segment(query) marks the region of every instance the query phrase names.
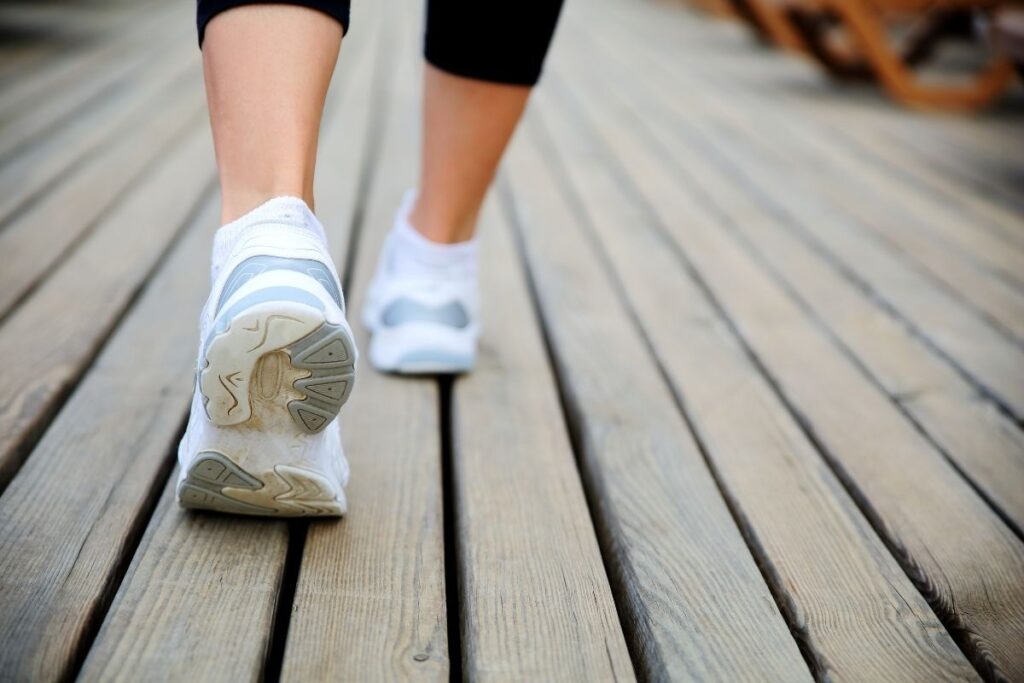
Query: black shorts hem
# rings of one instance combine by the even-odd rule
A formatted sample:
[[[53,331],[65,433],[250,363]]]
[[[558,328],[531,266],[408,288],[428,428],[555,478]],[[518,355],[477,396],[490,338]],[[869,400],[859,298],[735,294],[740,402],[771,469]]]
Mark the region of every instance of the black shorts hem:
[[[197,10],[198,42],[201,49],[207,24],[217,15],[232,8],[246,5],[261,4],[284,4],[301,6],[317,10],[337,20],[342,25],[343,35],[347,35],[350,21],[350,7],[348,2],[327,2],[315,0],[199,0]]]

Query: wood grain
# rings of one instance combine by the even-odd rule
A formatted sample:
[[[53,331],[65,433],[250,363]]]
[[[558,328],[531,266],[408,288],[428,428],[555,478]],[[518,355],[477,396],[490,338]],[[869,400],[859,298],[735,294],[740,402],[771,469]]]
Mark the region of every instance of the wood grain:
[[[357,386],[341,417],[344,441],[352,472],[348,488],[349,512],[343,520],[310,525],[294,600],[282,674],[284,681],[335,680],[372,681],[417,680],[448,680],[449,670],[444,561],[438,390],[435,380],[390,377],[375,373],[364,358],[360,363]],[[382,2],[377,10],[386,12],[384,33],[378,55],[387,60],[366,87],[385,88],[386,110],[371,111],[370,118],[381,119],[383,147],[377,151],[356,260],[350,318],[357,322],[363,294],[383,238],[402,193],[413,181],[418,109],[416,104],[413,13]],[[356,322],[358,347],[365,352],[367,338]]]
[[[187,512],[179,507],[174,496],[177,471],[167,486],[150,527],[78,679],[84,681],[194,680],[211,681],[261,681],[288,545],[287,528],[284,521]]]
[[[611,155],[622,164],[623,177],[642,174],[643,182],[631,185],[650,205],[655,216],[720,305],[803,424],[814,435],[835,470],[938,614],[952,627],[975,664],[985,675],[1014,678],[1024,674],[1024,662],[1016,645],[1024,633],[1024,546],[940,454],[832,342],[807,320],[803,311],[719,228],[697,200],[680,192],[682,178],[665,168],[665,157],[652,151],[657,148],[617,133],[634,120],[615,115],[625,105],[594,108],[596,129]]]
[[[66,260],[67,252],[89,234],[126,195],[137,195],[141,190],[137,182],[169,157],[178,158],[181,153],[179,148],[204,127],[202,111],[202,92],[195,78],[170,99],[154,101],[145,121],[98,154],[90,158],[37,202],[27,205],[0,233],[0,315],[9,313],[27,294]]]
[[[132,9],[104,17],[107,33],[105,39],[74,47],[67,53],[23,74],[9,86],[0,90],[0,122],[4,129],[19,133],[0,140],[0,155],[6,154],[85,105],[140,64],[139,58],[151,57],[168,44],[153,35],[162,28],[183,24],[190,13],[184,4],[153,7],[150,3],[133,4]],[[166,37],[182,37],[183,33],[172,31],[164,33]],[[37,119],[33,115],[37,108],[41,112]]]
[[[555,681],[632,680],[632,666],[617,615],[561,411],[551,369],[504,215],[493,202],[485,209],[481,223],[482,308],[486,316],[477,367],[453,386],[452,409],[454,503],[457,527],[464,678],[476,681],[534,680]]]
[[[581,135],[580,113],[566,98],[548,97],[539,101],[539,115],[531,129],[536,144],[573,187],[582,211],[607,257],[708,454],[711,464],[773,585],[773,589],[820,680],[976,680],[976,674],[921,595],[916,590],[766,380],[759,373],[721,315],[688,274],[649,216],[649,210],[629,195],[592,141]]]
[[[159,59],[147,63],[100,99],[96,106],[81,108],[68,122],[6,160],[0,168],[0,225],[7,224],[18,209],[35,200],[45,191],[53,192],[60,177],[84,161],[88,155],[115,143],[128,130],[138,128],[165,108],[171,107],[185,92],[180,82],[188,80],[185,86],[194,93],[200,76],[200,70],[194,46],[183,46],[179,43],[172,49],[166,49]],[[18,132],[4,125],[2,140],[18,137]]]
[[[817,164],[785,166],[771,165],[751,154],[764,137],[749,129],[704,125],[694,113],[698,103],[662,96],[666,92],[680,92],[658,86],[636,94],[637,98],[654,97],[665,106],[630,107],[635,117],[643,116],[659,145],[672,150],[673,167],[717,214],[719,223],[730,232],[779,280],[788,285],[789,294],[810,309],[835,335],[870,375],[987,497],[1021,536],[1024,520],[1024,433],[925,343],[918,339],[899,319],[836,269],[790,228],[795,221],[818,226],[819,220],[807,220],[795,208],[792,220],[786,220],[735,179],[735,167],[748,169],[757,183],[788,183],[785,194],[796,194],[818,170]],[[736,116],[720,103],[709,114],[717,122],[735,120]],[[646,73],[655,73],[655,63],[645,60]],[[717,99],[705,91],[701,103]],[[727,154],[732,162],[727,165],[719,158]]]
[[[116,586],[118,570],[126,564],[168,472],[167,465],[187,407],[194,362],[195,313],[206,293],[205,260],[211,227],[216,221],[216,202],[208,201],[136,306],[134,306],[0,500],[0,594],[4,595],[0,618],[0,680],[51,680],[67,677],[100,619]]]
[[[677,78],[699,77],[708,94],[726,93],[739,110],[772,101],[764,115],[785,112],[796,134],[841,148],[848,159],[868,161],[873,172],[849,179],[856,182],[880,178],[907,200],[943,208],[948,216],[957,216],[965,234],[981,231],[1019,249],[1024,247],[1024,234],[1019,230],[1020,183],[1015,181],[1014,167],[1020,156],[1013,153],[1024,141],[1024,135],[1014,116],[926,117],[878,102],[870,92],[855,91],[820,78],[820,74],[804,63],[781,54],[752,53],[738,48],[734,26],[701,24],[683,25],[677,13],[667,12],[665,5],[651,4],[635,8],[613,0],[598,0],[603,5],[594,18],[609,17],[613,26],[639,32],[648,39],[627,44],[629,49],[640,48],[658,53],[656,72],[683,61],[688,68],[672,70]],[[701,45],[700,60],[692,60],[688,50]]]
[[[579,234],[581,228],[559,188],[550,166],[532,146],[515,142],[506,158],[510,200],[569,411],[577,433],[578,454],[604,548],[641,677],[737,681],[742,678],[809,679],[806,666],[643,340],[599,262]]]
[[[454,383],[449,414],[435,380],[377,376],[365,361],[343,424],[352,470],[349,517],[303,525],[182,512],[173,501],[173,453],[190,392],[196,309],[206,288],[206,253],[217,210],[188,2],[0,7],[60,33],[61,43],[0,53],[0,446],[0,518],[0,680],[261,680],[410,680],[919,680],[1024,679],[1024,431],[1020,429],[1024,343],[1024,201],[1013,111],[973,119],[920,116],[883,106],[869,93],[833,88],[802,62],[748,48],[733,25],[704,23],[671,4],[611,0],[567,6],[547,72],[484,220],[485,330],[478,372]],[[318,165],[317,206],[339,267],[354,260],[352,320],[402,192],[415,181],[419,8],[391,0],[359,5],[329,99]]]
[[[200,197],[209,190],[212,179],[212,152],[208,127],[196,125],[173,153],[122,200],[53,276],[0,327],[0,357],[17,360],[4,369],[4,381],[0,386],[0,489],[5,485],[20,463],[22,444],[45,425],[56,402],[68,391],[94,354],[168,244],[193,212]]]

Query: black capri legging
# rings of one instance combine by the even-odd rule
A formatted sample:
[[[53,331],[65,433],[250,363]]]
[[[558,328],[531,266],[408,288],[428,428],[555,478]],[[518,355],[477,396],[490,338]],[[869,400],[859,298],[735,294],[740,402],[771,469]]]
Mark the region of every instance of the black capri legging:
[[[470,78],[508,84],[534,85],[538,80],[562,5],[562,0],[427,0],[425,58],[431,64],[450,73]],[[283,0],[288,4],[300,5],[324,12],[341,23],[346,34],[349,26],[350,0]],[[217,14],[233,7],[267,0],[198,0],[198,32],[201,46],[207,23]]]

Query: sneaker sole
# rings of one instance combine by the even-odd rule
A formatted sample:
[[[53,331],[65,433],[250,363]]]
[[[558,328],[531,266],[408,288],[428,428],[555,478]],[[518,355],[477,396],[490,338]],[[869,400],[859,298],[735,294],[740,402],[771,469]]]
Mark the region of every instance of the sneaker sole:
[[[415,322],[392,326],[377,324],[371,315],[366,315],[363,322],[371,331],[371,336],[368,356],[373,367],[382,372],[409,375],[440,374],[462,374],[470,371],[474,368],[476,353],[476,333],[451,328],[447,325],[428,322]]]
[[[231,514],[285,517],[324,516],[341,516],[345,511],[347,506],[340,476],[330,477],[306,467],[278,464],[257,472],[245,470],[225,454],[211,449],[198,454],[179,483],[177,489],[178,500],[183,508],[210,510]]]
[[[346,322],[335,323],[327,320],[323,311],[303,303],[285,300],[257,304],[234,316],[225,330],[212,337],[205,351],[206,365],[200,373],[199,386],[208,417],[214,424],[224,427],[251,423],[253,416],[253,392],[257,392],[261,400],[274,402],[289,414],[296,427],[308,434],[319,433],[334,419],[350,395],[354,384],[356,352],[351,332]]]

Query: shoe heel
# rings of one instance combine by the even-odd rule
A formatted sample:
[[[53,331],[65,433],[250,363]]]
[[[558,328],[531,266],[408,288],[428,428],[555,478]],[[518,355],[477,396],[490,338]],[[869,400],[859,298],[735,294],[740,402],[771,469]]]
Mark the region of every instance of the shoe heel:
[[[177,494],[180,505],[185,508],[211,510],[223,513],[283,517],[314,516],[337,516],[343,514],[347,507],[342,481],[306,466],[276,464],[257,472],[245,469],[225,454],[215,450],[207,450],[199,453],[178,484]]]
[[[329,322],[322,311],[303,303],[288,301],[272,301],[255,305],[237,314],[208,341],[205,352],[206,365],[200,373],[199,385],[207,415],[218,427],[247,424],[257,418],[254,403],[285,410],[296,427],[308,434],[319,433],[334,419],[350,395],[354,382],[356,354],[351,332],[346,322]]]

